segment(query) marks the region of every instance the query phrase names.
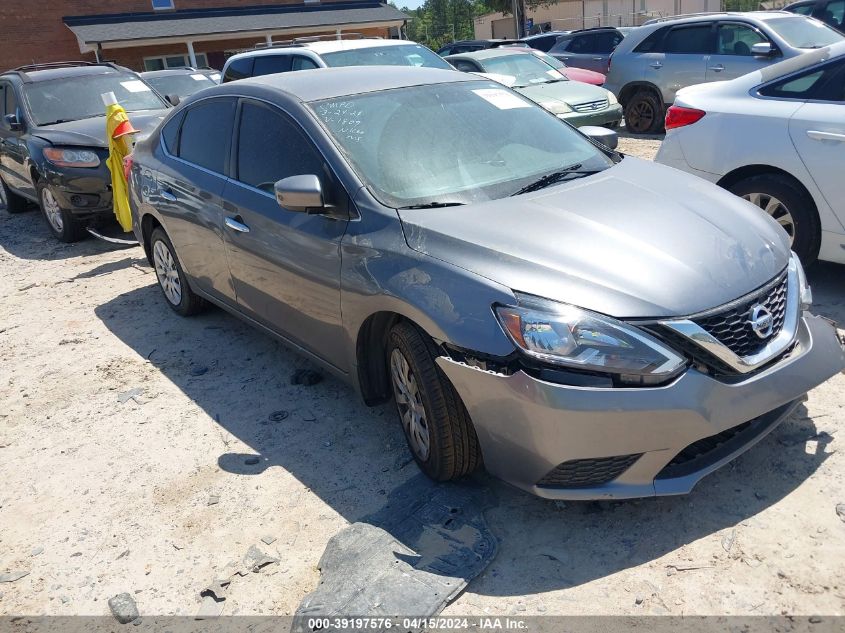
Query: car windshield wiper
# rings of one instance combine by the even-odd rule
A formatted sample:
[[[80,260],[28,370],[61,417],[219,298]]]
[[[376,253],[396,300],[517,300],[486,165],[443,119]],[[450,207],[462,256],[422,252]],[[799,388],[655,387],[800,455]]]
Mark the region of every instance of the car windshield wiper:
[[[454,201],[447,201],[443,202],[435,201],[413,205],[398,207],[398,209],[406,210],[417,209],[426,209],[441,208],[466,205],[466,203]]]
[[[581,164],[575,164],[565,169],[552,172],[525,186],[511,195],[512,196],[520,195],[541,189],[561,181],[572,175],[586,176],[598,173],[604,170],[581,170]]]

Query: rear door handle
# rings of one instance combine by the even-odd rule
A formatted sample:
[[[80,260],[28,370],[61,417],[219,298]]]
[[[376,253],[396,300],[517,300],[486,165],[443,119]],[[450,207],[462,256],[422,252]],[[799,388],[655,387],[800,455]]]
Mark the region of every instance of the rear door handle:
[[[224,221],[225,225],[229,228],[237,232],[246,233],[250,233],[250,228],[245,224],[240,220],[242,220],[241,216],[236,216],[234,217],[226,217]]]
[[[661,67],[664,65],[660,62],[658,61],[656,61],[649,64],[652,68],[657,69],[663,68]]]
[[[160,193],[161,197],[165,200],[171,202],[176,202],[178,197],[174,194],[168,189],[162,189]]]
[[[593,60],[596,61],[601,61],[605,58],[601,57],[593,57]]]
[[[808,137],[814,140],[827,140],[841,142],[845,142],[845,134],[841,134],[829,132],[818,131],[812,130],[808,130],[806,133]]]
[[[724,70],[725,68],[722,64],[718,64],[718,65],[708,67],[708,69],[713,71],[716,72],[720,72]]]

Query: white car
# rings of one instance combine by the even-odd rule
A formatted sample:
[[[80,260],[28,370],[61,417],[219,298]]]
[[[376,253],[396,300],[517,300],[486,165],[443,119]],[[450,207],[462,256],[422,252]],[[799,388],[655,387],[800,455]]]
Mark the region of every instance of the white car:
[[[845,264],[845,46],[844,42],[813,51],[726,82],[696,85],[681,90],[666,116],[667,134],[656,157],[657,161],[714,182],[757,205],[773,216],[789,234],[793,249],[806,264],[818,259]]]

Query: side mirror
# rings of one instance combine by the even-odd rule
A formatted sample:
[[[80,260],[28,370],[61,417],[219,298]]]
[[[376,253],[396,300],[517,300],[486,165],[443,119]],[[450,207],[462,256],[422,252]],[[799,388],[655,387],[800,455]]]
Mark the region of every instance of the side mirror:
[[[770,42],[761,42],[752,45],[751,50],[753,56],[758,57],[773,57],[776,51]]]
[[[4,120],[5,124],[10,130],[15,132],[23,130],[23,126],[15,113],[5,115]]]
[[[274,191],[278,204],[287,210],[307,213],[312,212],[321,213],[327,205],[324,200],[321,183],[317,175],[296,175],[279,180],[274,185]]]
[[[167,94],[169,95],[165,95],[165,99],[173,106],[178,106],[181,100],[179,96],[175,94]]]
[[[585,126],[578,129],[592,140],[603,145],[611,150],[616,149],[618,142],[618,136],[615,131],[607,128],[595,126]]]

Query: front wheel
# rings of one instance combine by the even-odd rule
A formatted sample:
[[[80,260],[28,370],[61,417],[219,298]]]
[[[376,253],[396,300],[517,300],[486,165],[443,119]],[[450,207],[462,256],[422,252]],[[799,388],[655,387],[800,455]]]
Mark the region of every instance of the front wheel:
[[[62,242],[71,243],[81,240],[85,235],[84,226],[67,210],[62,208],[51,188],[45,182],[40,182],[36,185],[41,211],[52,234]]]
[[[731,192],[749,201],[762,209],[778,222],[789,238],[790,247],[798,256],[804,266],[808,266],[816,260],[820,249],[821,235],[820,221],[812,199],[789,178],[778,174],[763,174],[743,179],[728,188]]]
[[[397,409],[409,447],[415,460],[423,472],[434,480],[441,481],[459,478],[476,470],[481,462],[481,455],[475,431],[466,408],[452,385],[435,363],[436,349],[431,341],[414,326],[406,322],[400,322],[390,330],[387,349],[387,362]]]
[[[190,316],[203,310],[206,304],[204,300],[193,292],[190,287],[172,244],[164,230],[160,228],[156,228],[151,235],[150,246],[154,268],[159,286],[169,306],[176,312],[182,316]]]

